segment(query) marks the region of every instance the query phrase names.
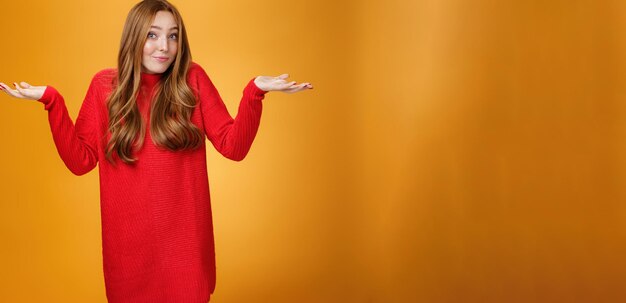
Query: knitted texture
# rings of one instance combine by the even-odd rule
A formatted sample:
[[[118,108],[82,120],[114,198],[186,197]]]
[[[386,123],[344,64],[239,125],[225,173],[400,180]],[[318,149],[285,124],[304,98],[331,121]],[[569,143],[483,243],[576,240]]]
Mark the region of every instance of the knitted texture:
[[[82,175],[99,165],[102,235],[102,252],[106,294],[109,302],[139,303],[174,302],[207,303],[215,288],[216,275],[213,229],[206,159],[206,143],[194,150],[170,151],[153,143],[150,135],[149,114],[153,94],[161,79],[161,74],[141,74],[141,87],[137,104],[147,129],[142,147],[132,155],[139,160],[130,165],[124,163],[114,154],[116,164],[112,165],[105,157],[105,147],[110,136],[106,100],[113,88],[117,75],[116,69],[105,69],[94,76],[74,124],[69,116],[63,97],[51,86],[47,87],[40,101],[48,112],[49,122],[55,144],[62,160],[73,174]],[[205,135],[216,149],[225,157],[237,161],[244,159],[250,148],[259,126],[265,92],[257,87],[252,78],[245,87],[235,120],[231,117],[217,90],[201,66],[192,62],[186,79],[198,99],[191,120]]]

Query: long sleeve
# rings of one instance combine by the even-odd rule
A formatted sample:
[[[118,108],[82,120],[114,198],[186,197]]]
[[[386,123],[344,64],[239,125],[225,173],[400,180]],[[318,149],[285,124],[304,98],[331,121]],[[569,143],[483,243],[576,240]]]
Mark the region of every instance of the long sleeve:
[[[69,115],[67,108],[63,98],[55,88],[51,86],[47,87],[43,95],[38,101],[44,104],[47,111],[50,127],[57,150],[64,163],[71,172],[76,175],[82,175],[87,173],[96,167],[98,161],[96,127],[97,123],[96,110],[94,105],[96,97],[94,81],[92,80],[90,87],[80,109],[75,126]]]
[[[259,127],[262,110],[262,101],[266,93],[255,85],[253,77],[243,91],[243,95],[239,105],[238,112],[234,120],[230,115],[224,103],[217,90],[203,69],[197,65],[198,71],[197,80],[198,82],[200,110],[202,111],[202,116],[204,128],[206,135],[218,152],[227,158],[236,161],[240,161],[244,159],[250,149]]]

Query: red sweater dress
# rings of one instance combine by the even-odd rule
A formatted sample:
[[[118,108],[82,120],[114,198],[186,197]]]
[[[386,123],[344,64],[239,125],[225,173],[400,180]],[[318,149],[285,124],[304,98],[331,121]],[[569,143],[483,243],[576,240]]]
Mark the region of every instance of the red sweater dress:
[[[105,69],[94,76],[74,124],[69,116],[63,97],[51,86],[47,87],[40,101],[45,105],[54,141],[61,158],[72,173],[82,176],[99,164],[103,264],[106,293],[109,303],[206,303],[215,289],[216,274],[213,229],[207,169],[205,141],[198,149],[173,152],[154,144],[149,133],[149,113],[152,95],[161,78],[160,74],[142,74],[138,105],[147,127],[143,147],[133,155],[139,160],[133,165],[124,164],[115,154],[116,166],[105,159],[105,147],[110,134],[108,130],[108,112],[105,102],[112,89],[117,73],[115,69]],[[190,120],[201,130],[220,153],[229,159],[240,161],[246,156],[258,130],[265,92],[257,87],[252,79],[245,87],[236,118],[230,116],[217,90],[205,72],[198,64],[192,63],[186,79],[197,97],[197,104]]]

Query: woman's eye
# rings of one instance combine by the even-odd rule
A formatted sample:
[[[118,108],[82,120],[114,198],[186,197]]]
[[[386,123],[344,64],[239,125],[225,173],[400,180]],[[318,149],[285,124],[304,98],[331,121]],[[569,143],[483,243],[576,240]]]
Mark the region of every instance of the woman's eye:
[[[171,37],[170,38],[174,40],[177,40],[178,36],[178,34],[173,34],[169,36]]]
[[[152,33],[148,33],[148,38],[156,38],[156,34]]]

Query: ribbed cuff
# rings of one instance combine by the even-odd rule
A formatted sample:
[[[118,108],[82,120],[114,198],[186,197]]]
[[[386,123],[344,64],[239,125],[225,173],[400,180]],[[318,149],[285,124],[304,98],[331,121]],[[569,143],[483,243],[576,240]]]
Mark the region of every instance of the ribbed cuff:
[[[261,89],[256,85],[254,81],[256,78],[257,77],[253,77],[249,82],[246,88],[250,88],[251,90],[252,95],[259,96],[263,96],[269,91],[265,91]]]
[[[49,110],[53,105],[55,100],[56,100],[59,93],[58,92],[55,88],[51,86],[47,86],[42,96],[38,101],[44,104],[45,108],[45,110]]]

